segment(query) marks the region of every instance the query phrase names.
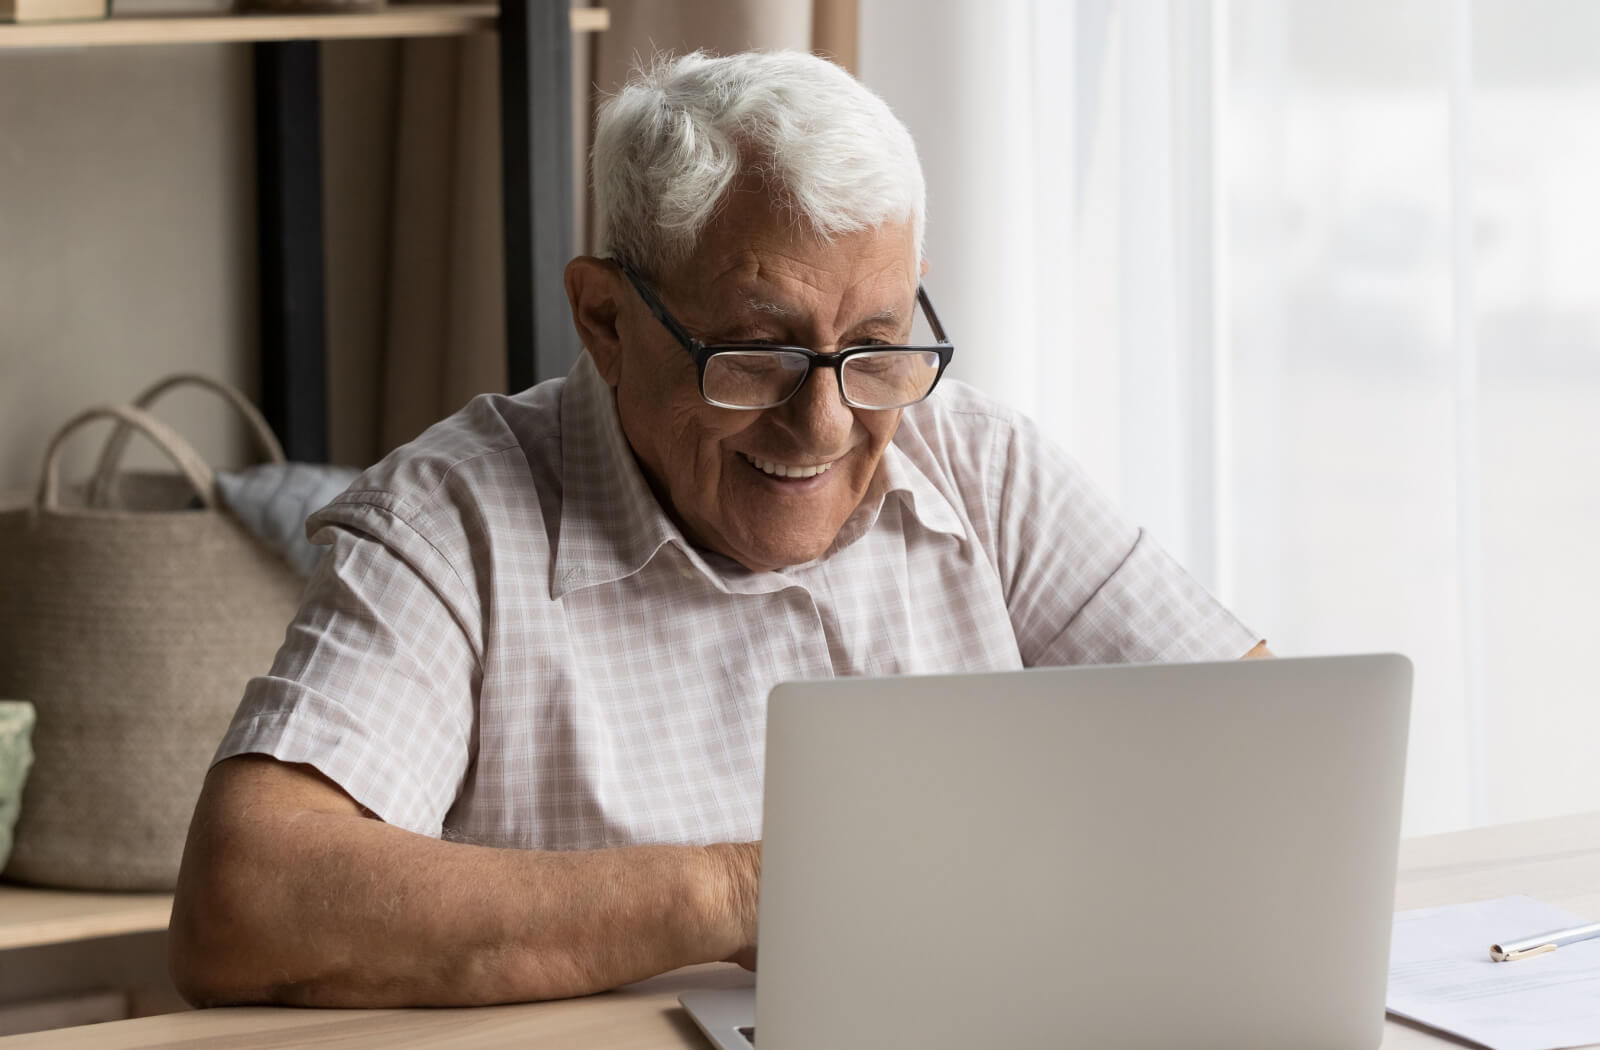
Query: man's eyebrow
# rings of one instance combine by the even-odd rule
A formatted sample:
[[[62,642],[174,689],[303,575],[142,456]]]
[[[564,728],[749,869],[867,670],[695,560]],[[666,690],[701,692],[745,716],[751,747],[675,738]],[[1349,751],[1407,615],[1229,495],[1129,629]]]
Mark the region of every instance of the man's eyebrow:
[[[803,320],[801,312],[785,305],[752,297],[746,300],[746,306],[751,310],[786,321]],[[891,307],[877,312],[859,320],[852,327],[882,323],[897,323],[900,319],[899,311]]]
[[[798,317],[798,311],[781,304],[752,297],[746,300],[746,306],[753,311],[775,317],[781,320],[790,320]]]
[[[898,324],[900,317],[899,311],[891,307],[857,320],[857,326],[869,325],[887,322],[893,324]]]

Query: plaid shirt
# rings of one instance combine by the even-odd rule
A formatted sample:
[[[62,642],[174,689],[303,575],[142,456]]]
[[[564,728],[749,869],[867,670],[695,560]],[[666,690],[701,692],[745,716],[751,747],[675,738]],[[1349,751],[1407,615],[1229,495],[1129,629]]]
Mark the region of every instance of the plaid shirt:
[[[793,679],[1004,669],[1038,665],[1240,658],[1258,640],[1137,528],[1125,523],[1070,459],[1042,438],[1028,420],[952,380],[905,414],[868,493],[822,559],[776,572],[754,572],[690,544],[654,498],[621,432],[610,390],[584,354],[570,374],[511,397],[485,395],[378,464],[306,525],[313,540],[330,546],[268,675],[252,679],[216,759],[253,752],[316,767],[383,820],[421,833],[493,845],[558,849],[759,839],[766,696],[777,682]]]

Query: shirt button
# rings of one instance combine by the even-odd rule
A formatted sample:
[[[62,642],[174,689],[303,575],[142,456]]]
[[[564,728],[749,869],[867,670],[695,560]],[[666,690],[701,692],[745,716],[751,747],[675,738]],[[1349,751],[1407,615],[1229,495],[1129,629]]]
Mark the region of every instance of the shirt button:
[[[686,580],[694,578],[696,574],[692,568],[686,566],[680,568],[680,576]]]

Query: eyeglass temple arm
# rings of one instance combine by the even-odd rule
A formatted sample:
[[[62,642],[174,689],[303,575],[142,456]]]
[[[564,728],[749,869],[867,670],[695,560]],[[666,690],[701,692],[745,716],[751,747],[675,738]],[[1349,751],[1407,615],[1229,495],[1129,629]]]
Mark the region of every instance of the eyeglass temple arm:
[[[664,305],[626,262],[617,259],[620,268],[652,313],[677,341],[692,352],[700,348],[702,344],[685,330],[680,325],[667,311]]]
[[[948,344],[949,340],[927,293],[924,286],[919,281],[917,296],[936,340],[942,344]]]

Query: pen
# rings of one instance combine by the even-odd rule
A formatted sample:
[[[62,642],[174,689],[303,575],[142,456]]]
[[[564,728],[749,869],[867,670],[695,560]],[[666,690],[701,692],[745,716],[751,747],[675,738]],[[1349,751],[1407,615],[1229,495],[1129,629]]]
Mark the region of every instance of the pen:
[[[1514,961],[1554,950],[1558,947],[1600,937],[1600,922],[1583,926],[1552,931],[1518,941],[1491,945],[1489,954],[1492,960],[1498,962]]]

